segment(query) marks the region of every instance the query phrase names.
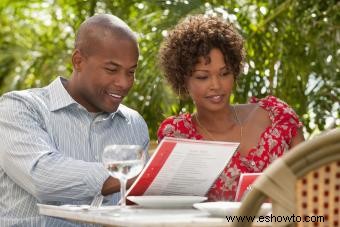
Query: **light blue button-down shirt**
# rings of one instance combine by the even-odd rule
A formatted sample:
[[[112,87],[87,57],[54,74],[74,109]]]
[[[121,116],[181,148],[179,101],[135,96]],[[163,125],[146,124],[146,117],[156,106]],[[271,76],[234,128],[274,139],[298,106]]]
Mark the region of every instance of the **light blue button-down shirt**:
[[[115,113],[106,113],[96,114],[90,113],[73,99],[65,89],[62,83],[63,78],[58,78],[46,87],[20,91],[9,92],[0,98],[0,226],[77,226],[81,224],[39,215],[36,203],[57,204],[89,204],[96,193],[100,192],[103,184],[109,175],[101,163],[101,155],[105,146],[111,144],[135,144],[142,145],[146,152],[149,144],[149,138],[147,126],[142,117],[135,111],[121,104]],[[119,198],[119,193],[115,193],[112,197],[115,203]]]

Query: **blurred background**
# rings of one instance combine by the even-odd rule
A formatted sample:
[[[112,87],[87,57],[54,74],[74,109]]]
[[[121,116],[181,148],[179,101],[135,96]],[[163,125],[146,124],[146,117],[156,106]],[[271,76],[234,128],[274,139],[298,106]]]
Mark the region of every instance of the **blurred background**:
[[[294,108],[304,124],[304,133],[307,138],[316,135],[325,130],[339,127],[340,72],[340,2],[335,0],[226,0],[222,1],[216,0],[209,1],[169,0],[140,1],[132,0],[91,0],[87,1],[63,0],[28,1],[2,0],[0,4],[0,95],[9,91],[44,86],[58,76],[69,77],[72,71],[71,58],[76,30],[82,21],[92,15],[99,13],[111,13],[123,19],[138,33],[141,52],[140,60],[134,87],[123,103],[139,111],[145,119],[149,127],[151,139],[156,140],[156,132],[159,124],[165,117],[185,111],[193,111],[193,106],[189,100],[181,100],[171,90],[162,76],[157,66],[157,52],[163,37],[167,35],[167,30],[188,14],[204,13],[210,15],[218,15],[235,24],[246,41],[247,57],[245,67],[232,98],[232,103],[245,103],[251,96],[262,97],[274,95],[282,99]]]

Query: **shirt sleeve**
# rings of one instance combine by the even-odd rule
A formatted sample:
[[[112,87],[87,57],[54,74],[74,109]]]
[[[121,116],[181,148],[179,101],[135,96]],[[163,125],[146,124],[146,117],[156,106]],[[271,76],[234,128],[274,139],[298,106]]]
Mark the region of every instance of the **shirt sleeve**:
[[[101,190],[104,181],[109,177],[109,173],[105,169],[102,164],[94,162],[86,162],[82,160],[75,160],[69,157],[64,156],[54,145],[50,138],[40,114],[34,107],[34,102],[30,103],[26,101],[21,97],[17,95],[4,95],[0,100],[0,163],[1,167],[12,181],[27,191],[42,202],[57,201],[63,202],[71,199],[78,200],[84,200],[88,199]]]
[[[148,152],[150,143],[149,133],[148,131],[148,127],[145,121],[142,117],[143,116],[139,115],[140,119],[141,123],[142,122],[141,126],[142,124],[141,134],[145,137],[143,141],[143,145],[142,145],[146,159],[145,158],[146,162],[148,161],[150,157]]]

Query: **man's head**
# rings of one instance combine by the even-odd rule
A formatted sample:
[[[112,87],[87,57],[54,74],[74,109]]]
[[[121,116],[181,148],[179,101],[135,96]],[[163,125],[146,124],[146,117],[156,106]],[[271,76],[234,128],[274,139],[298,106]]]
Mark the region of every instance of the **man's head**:
[[[127,24],[120,19],[112,15],[104,14],[100,14],[89,18],[82,23],[77,34],[75,44],[75,49],[72,56],[73,70],[73,74],[67,86],[67,90],[76,101],[81,104],[90,112],[114,112],[117,108],[132,86],[134,81],[134,75],[137,65],[139,53],[136,37]]]

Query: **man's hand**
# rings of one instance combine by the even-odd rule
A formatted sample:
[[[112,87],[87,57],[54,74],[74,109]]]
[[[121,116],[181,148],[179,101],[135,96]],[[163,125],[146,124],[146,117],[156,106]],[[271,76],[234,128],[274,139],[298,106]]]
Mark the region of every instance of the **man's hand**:
[[[120,183],[118,179],[111,177],[109,177],[104,183],[101,192],[103,196],[106,196],[110,194],[115,193],[120,191]],[[138,177],[134,177],[134,178],[128,180],[127,183],[127,190],[130,187],[137,178]]]

